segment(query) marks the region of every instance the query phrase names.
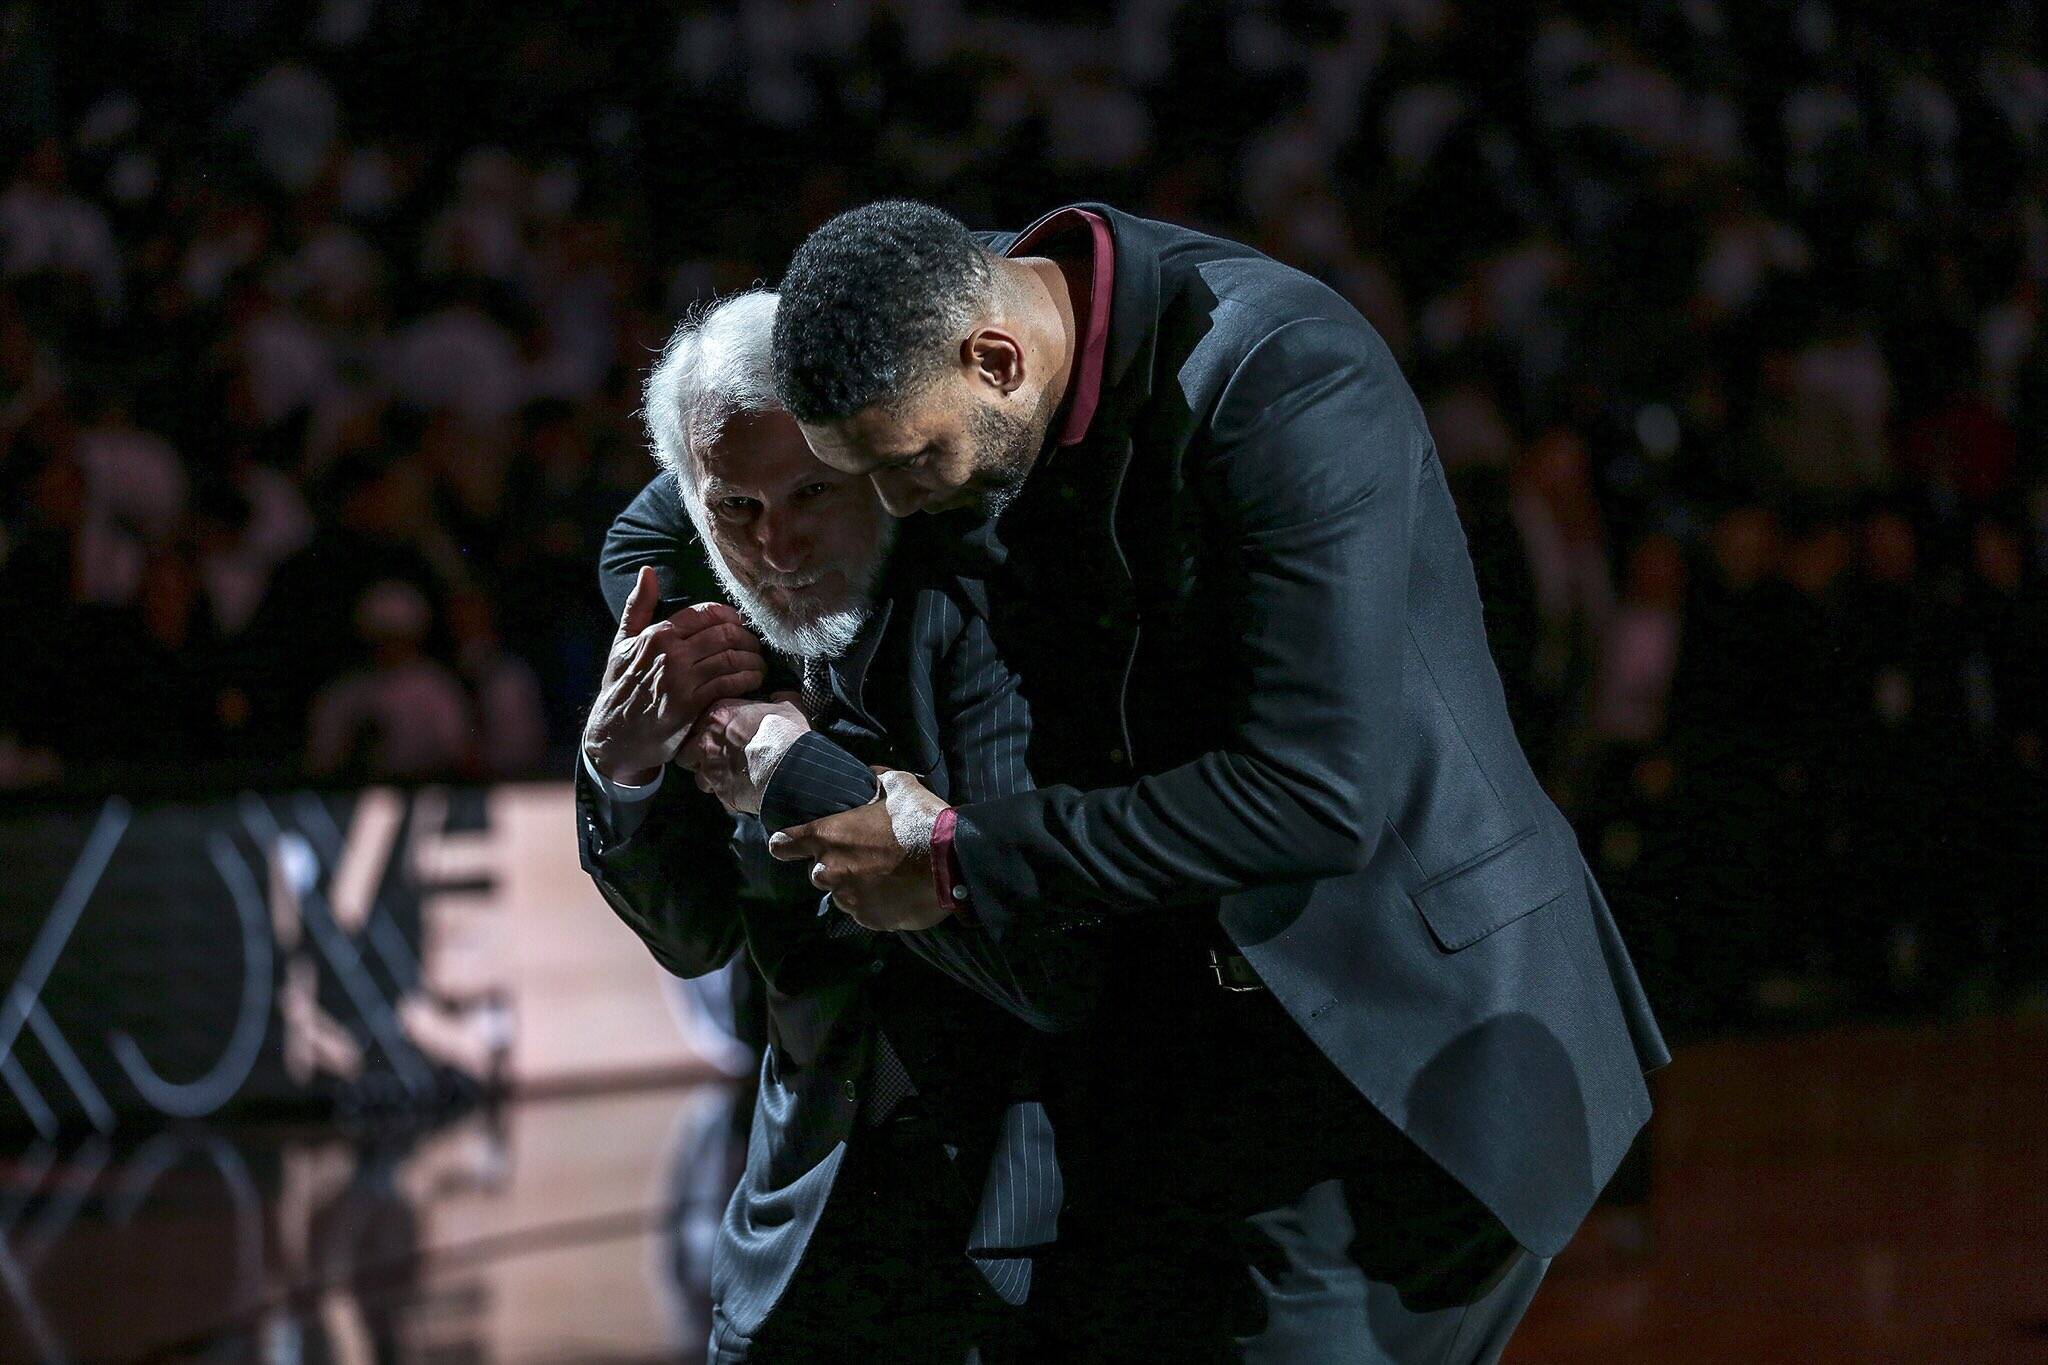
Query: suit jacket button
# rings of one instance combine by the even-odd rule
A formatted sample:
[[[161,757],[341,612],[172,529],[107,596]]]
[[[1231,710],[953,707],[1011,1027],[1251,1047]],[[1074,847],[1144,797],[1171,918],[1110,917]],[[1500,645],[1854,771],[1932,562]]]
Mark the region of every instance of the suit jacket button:
[[[845,1099],[849,1102],[855,1101],[857,1097],[857,1089],[856,1084],[851,1078],[843,1083],[843,1092]]]
[[[1127,756],[1124,750],[1117,748],[1110,751],[1109,757],[1112,762],[1117,764],[1121,764],[1125,763]]]
[[[879,974],[885,970],[886,966],[886,961],[878,956],[870,962],[868,968],[871,974]]]

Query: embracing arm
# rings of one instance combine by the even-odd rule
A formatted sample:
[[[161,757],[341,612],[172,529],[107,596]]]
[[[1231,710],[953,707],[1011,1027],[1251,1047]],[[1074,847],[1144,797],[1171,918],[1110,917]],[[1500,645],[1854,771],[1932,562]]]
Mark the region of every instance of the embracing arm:
[[[1217,399],[1205,464],[1211,535],[1227,536],[1234,561],[1231,623],[1219,631],[1219,660],[1244,696],[1229,744],[1123,787],[1086,791],[1054,786],[964,805],[956,818],[954,847],[976,911],[999,932],[1042,912],[1135,910],[1200,902],[1249,887],[1347,873],[1370,859],[1391,801],[1389,752],[1398,715],[1415,490],[1422,467],[1434,457],[1420,411],[1385,347],[1361,324],[1308,319],[1285,323],[1251,348]]]
[[[1035,1028],[1047,1032],[1076,1027],[1093,1007],[1100,981],[1100,953],[1076,923],[1062,922],[1041,934],[1019,933],[1001,945],[981,926],[951,916],[928,928],[897,933],[895,939],[928,964]],[[945,662],[946,688],[940,700],[949,765],[972,789],[976,780],[1007,790],[1029,784],[1022,763],[1026,731],[1022,699],[1015,694],[1015,680],[998,669],[958,668],[958,664],[993,655],[979,619],[970,619],[969,629],[979,633],[964,655],[958,643]],[[867,805],[877,797],[878,781],[867,765],[825,736],[813,731],[802,734],[777,763],[762,792],[761,825],[770,833]]]
[[[614,620],[620,615],[642,565],[654,568],[660,589],[656,617],[668,615],[690,602],[716,598],[716,585],[683,505],[674,476],[664,471],[654,477],[616,518],[608,530],[599,561],[600,587]]]

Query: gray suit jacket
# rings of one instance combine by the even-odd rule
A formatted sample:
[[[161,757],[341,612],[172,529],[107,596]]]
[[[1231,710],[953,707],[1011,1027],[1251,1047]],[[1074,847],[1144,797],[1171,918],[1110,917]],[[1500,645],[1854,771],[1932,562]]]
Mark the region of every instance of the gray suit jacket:
[[[974,903],[999,931],[1085,911],[1113,916],[1169,911],[1216,917],[1301,1028],[1372,1103],[1493,1211],[1525,1247],[1551,1255],[1568,1239],[1650,1112],[1643,1072],[1669,1059],[1609,912],[1566,823],[1533,774],[1509,723],[1463,533],[1420,408],[1383,343],[1358,313],[1330,289],[1243,246],[1086,204],[1109,221],[1116,256],[1104,391],[1086,439],[1031,475],[1069,480],[1071,520],[1031,567],[1036,598],[1074,604],[1072,629],[1107,632],[1102,675],[1071,677],[1076,665],[1006,606],[1001,574],[989,579],[991,629],[1038,712],[1031,757],[1039,788],[961,805],[955,844]],[[1068,582],[1064,565],[1108,563],[1109,574]]]

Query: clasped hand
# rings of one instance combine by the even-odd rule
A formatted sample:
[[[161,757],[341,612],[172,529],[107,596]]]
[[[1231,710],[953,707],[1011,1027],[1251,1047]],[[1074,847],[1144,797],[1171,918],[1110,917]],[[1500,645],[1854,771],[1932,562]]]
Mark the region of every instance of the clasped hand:
[[[679,763],[694,774],[699,788],[717,797],[729,811],[759,814],[767,784],[795,741],[810,729],[808,719],[795,703],[794,694],[782,693],[769,700],[722,700],[707,708],[677,754]]]
[[[832,903],[868,929],[890,932],[931,928],[946,918],[954,909],[939,902],[932,869],[932,831],[938,815],[948,805],[907,772],[875,767],[881,790],[870,804],[777,832],[768,841],[769,854],[782,861],[810,860],[812,884],[830,894]]]
[[[731,809],[757,813],[771,774],[809,722],[786,693],[766,701],[742,700],[762,686],[766,671],[761,645],[730,606],[700,603],[659,622],[653,619],[659,592],[653,569],[643,567],[630,593],[582,743],[593,768],[612,781],[641,786],[679,755],[702,787]],[[870,930],[897,931],[929,928],[953,912],[939,901],[930,864],[933,825],[946,804],[909,773],[877,767],[880,791],[870,804],[775,833],[769,841],[770,854],[784,861],[810,860],[812,884],[830,893],[834,904]]]
[[[643,567],[627,600],[607,664],[601,689],[586,726],[582,746],[594,769],[610,780],[637,786],[652,780],[675,754],[707,708],[722,700],[741,697],[758,689],[765,679],[765,660],[760,644],[731,607],[717,602],[688,607],[661,621],[654,620],[658,591],[654,570]]]

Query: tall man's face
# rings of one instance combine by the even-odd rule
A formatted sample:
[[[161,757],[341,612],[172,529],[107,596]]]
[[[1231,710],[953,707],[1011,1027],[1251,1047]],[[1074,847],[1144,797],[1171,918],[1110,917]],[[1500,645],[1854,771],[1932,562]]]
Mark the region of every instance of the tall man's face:
[[[801,430],[820,461],[836,470],[869,478],[891,516],[975,506],[994,516],[1015,499],[1044,441],[1052,415],[1051,394],[1043,384],[992,384],[986,371],[971,363],[945,373],[894,403],[876,403],[839,422],[807,424]]]
[[[867,480],[823,465],[812,455],[794,419],[781,412],[735,414],[725,425],[718,439],[696,452],[709,561],[726,591],[768,645],[784,653],[807,658],[834,658],[852,644],[868,614],[872,590],[893,539],[893,528]]]

